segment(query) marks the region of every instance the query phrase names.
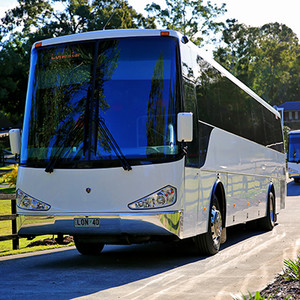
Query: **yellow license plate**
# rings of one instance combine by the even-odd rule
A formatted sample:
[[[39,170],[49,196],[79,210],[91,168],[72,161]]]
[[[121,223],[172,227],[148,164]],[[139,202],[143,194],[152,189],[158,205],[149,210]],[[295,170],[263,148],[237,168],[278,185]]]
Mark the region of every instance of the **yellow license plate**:
[[[100,219],[98,218],[75,218],[74,221],[74,226],[77,228],[96,228],[100,227]]]

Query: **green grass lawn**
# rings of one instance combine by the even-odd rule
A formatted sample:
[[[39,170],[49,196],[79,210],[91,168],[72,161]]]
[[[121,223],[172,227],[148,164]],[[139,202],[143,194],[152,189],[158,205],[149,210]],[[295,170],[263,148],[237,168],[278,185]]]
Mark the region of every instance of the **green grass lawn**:
[[[41,246],[27,247],[31,242],[35,241],[39,241],[43,240],[47,238],[53,238],[53,236],[48,235],[46,236],[38,236],[32,240],[28,240],[25,238],[19,238],[19,250],[13,250],[12,240],[4,241],[0,241],[0,256],[24,253],[62,247],[67,247],[64,245],[53,245]],[[0,221],[0,236],[12,234],[12,221]],[[7,215],[11,214],[11,200],[0,200],[0,215]],[[15,193],[15,187],[0,187],[0,193],[6,193],[11,194]],[[12,170],[13,166],[7,166],[0,169],[0,174],[2,169],[6,171]],[[1,174],[0,176],[0,184],[3,182]],[[74,244],[72,243],[67,246]]]
[[[0,236],[12,234],[12,228],[11,224],[12,222],[8,220],[9,221],[0,221]],[[0,215],[10,215],[11,213],[11,201],[9,200],[0,200]],[[6,188],[2,189],[3,188],[0,188],[0,192],[3,192],[1,191],[6,190]],[[1,243],[3,242],[0,242],[0,249],[1,247]]]
[[[7,166],[0,167],[0,174],[2,170],[2,172],[7,171],[11,171],[12,170],[14,165],[5,165]]]
[[[59,248],[74,245],[74,243],[71,243],[67,245],[53,245],[41,246],[27,247],[30,242],[43,240],[47,238],[51,238],[54,236],[50,236],[49,235],[45,236],[39,236],[32,240],[28,240],[24,238],[19,239],[19,249],[17,250],[13,250],[12,247],[12,241],[0,241],[0,257],[2,256],[26,253],[51,249]]]
[[[14,194],[16,191],[15,187],[1,187],[1,184],[0,186],[0,191],[1,193]]]

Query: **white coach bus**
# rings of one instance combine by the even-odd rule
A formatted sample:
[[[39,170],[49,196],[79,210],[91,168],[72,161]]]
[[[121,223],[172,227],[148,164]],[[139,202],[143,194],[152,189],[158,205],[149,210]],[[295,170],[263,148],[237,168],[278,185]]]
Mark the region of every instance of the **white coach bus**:
[[[300,183],[300,130],[294,130],[289,132],[288,139],[288,160],[287,158],[288,164],[288,172],[289,178],[293,178],[296,183]]]
[[[285,204],[285,159],[280,114],[213,60],[205,58],[201,51],[185,37],[174,31],[150,30],[106,30],[79,34],[44,40],[34,44],[32,52],[17,185],[17,211],[19,218],[19,235],[26,237],[55,233],[60,238],[65,234],[73,235],[78,251],[83,254],[99,254],[105,244],[127,244],[151,241],[192,238],[199,252],[210,255],[218,253],[221,242],[226,241],[226,227],[258,219],[262,229],[271,230],[276,222],[276,214]],[[11,135],[13,151],[18,154],[19,134],[15,129]]]

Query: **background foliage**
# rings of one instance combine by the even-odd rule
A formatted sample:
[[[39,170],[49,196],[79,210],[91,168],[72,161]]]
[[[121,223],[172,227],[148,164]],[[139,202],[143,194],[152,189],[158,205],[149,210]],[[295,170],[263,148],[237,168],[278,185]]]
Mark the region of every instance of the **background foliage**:
[[[228,20],[227,25],[223,33],[223,38],[224,46],[218,48],[215,52],[215,59],[228,69],[232,71],[238,78],[246,84],[271,105],[279,105],[287,101],[300,101],[300,49],[299,42],[297,37],[290,28],[283,24],[276,23],[266,24],[261,27],[249,27],[244,24],[240,24],[235,20]]]

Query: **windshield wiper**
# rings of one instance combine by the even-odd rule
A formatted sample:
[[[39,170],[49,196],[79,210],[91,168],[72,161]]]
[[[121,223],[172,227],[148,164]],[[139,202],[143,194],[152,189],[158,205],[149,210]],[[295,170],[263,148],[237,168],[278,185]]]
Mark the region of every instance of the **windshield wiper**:
[[[65,150],[65,144],[71,139],[76,143],[80,132],[82,128],[75,123],[71,129],[64,137],[62,140],[62,143],[58,148],[56,152],[49,162],[45,169],[45,172],[50,173],[52,173],[57,162],[61,157],[62,152]]]
[[[132,170],[132,168],[122,152],[119,146],[113,137],[111,133],[107,127],[103,119],[99,119],[98,126],[99,124],[99,130],[102,135],[108,143],[111,149],[113,150],[120,161],[123,168],[123,169],[128,171]],[[65,144],[71,139],[76,142],[81,131],[81,128],[76,123],[72,129],[68,132],[62,140],[62,142],[56,152],[50,160],[48,164],[45,169],[45,172],[49,173],[53,173],[55,165],[57,164],[58,160],[62,158],[61,156],[63,152],[65,149]]]
[[[98,121],[99,126],[99,130],[105,138],[105,140],[109,143],[110,147],[115,153],[120,161],[122,165],[123,169],[129,171],[133,169],[122,152],[118,144],[113,137],[111,133],[107,127],[103,119],[101,118],[99,118],[99,123]]]

